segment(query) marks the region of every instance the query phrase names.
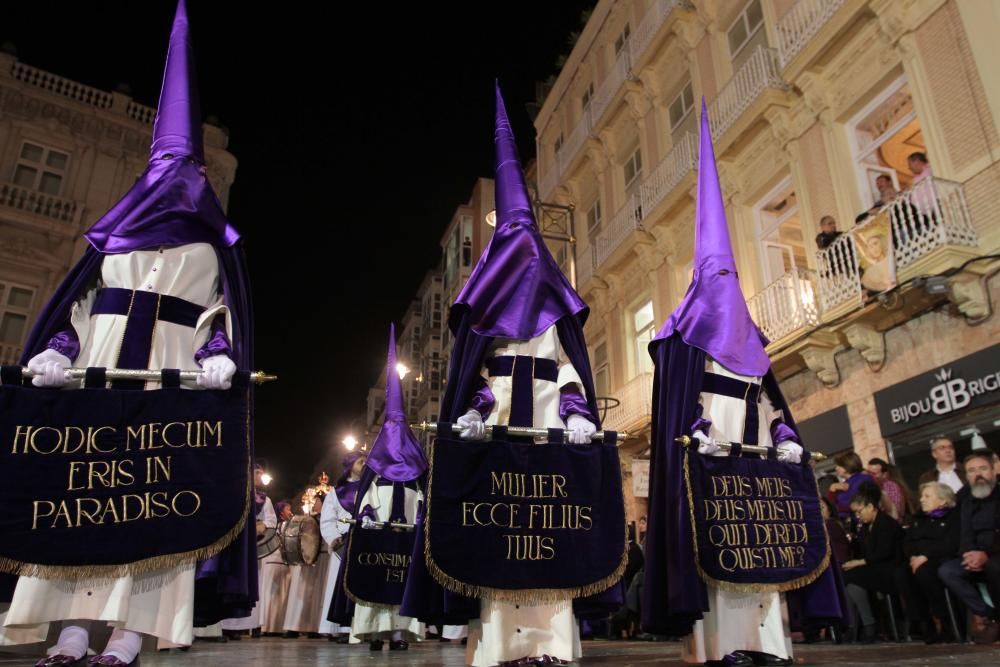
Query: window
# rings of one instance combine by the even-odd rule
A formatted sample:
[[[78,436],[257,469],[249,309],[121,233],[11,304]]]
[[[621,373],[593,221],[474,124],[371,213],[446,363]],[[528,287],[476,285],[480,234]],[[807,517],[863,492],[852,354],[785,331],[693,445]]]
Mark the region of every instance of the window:
[[[609,369],[606,343],[602,342],[594,348],[594,352],[593,359],[595,390],[597,397],[604,397],[609,395]]]
[[[597,200],[587,213],[587,226],[589,238],[593,239],[595,235],[599,233],[602,220],[602,216],[600,200]]]
[[[759,224],[759,234],[765,286],[798,267],[805,267],[807,263],[805,242],[797,198],[790,179],[786,180],[765,197],[756,207]]]
[[[472,263],[473,246],[471,237],[473,233],[472,226],[472,216],[461,215],[462,245],[462,267],[465,268],[471,267]]]
[[[614,43],[614,48],[616,57],[624,51],[628,45],[630,34],[630,27],[628,23],[626,23],[623,30],[616,39]]]
[[[564,140],[563,136],[560,132],[560,135],[556,139],[554,143],[554,150],[556,154],[561,150]]]
[[[641,149],[637,147],[631,155],[626,160],[623,166],[626,191],[628,190],[638,181],[641,176],[642,166],[641,153]]]
[[[456,279],[459,261],[459,256],[460,250],[458,237],[460,233],[460,228],[456,226],[448,238],[444,252],[444,288],[450,290]]]
[[[731,55],[734,59],[752,39],[763,24],[763,15],[760,0],[751,0],[742,11],[728,30],[728,41]]]
[[[669,116],[671,131],[676,130],[692,111],[694,105],[693,100],[693,93],[691,83],[688,82],[669,105]]]
[[[15,185],[58,197],[61,193],[63,182],[69,158],[67,154],[32,143],[25,142],[22,146],[14,171],[13,180]]]
[[[648,345],[656,334],[652,300],[644,303],[632,313],[632,326],[634,333],[636,360],[635,366],[636,374],[653,371],[652,360],[648,352]]]
[[[34,290],[23,286],[0,283],[0,343],[15,346],[21,346],[26,331],[34,294]]]
[[[592,81],[587,87],[584,92],[581,98],[581,106],[585,114],[588,110],[594,95],[594,87]]]

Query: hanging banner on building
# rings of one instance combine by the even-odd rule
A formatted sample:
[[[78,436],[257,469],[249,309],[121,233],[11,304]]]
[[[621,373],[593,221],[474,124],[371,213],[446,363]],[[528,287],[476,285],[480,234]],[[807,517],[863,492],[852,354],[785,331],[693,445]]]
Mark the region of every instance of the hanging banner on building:
[[[0,571],[57,578],[135,574],[207,557],[225,547],[242,530],[250,504],[249,388],[246,373],[237,375],[229,391],[199,391],[176,388],[146,391],[106,389],[48,390],[9,384],[0,385],[0,536]]]
[[[896,272],[894,260],[893,237],[889,208],[885,208],[872,218],[851,230],[860,260],[861,282],[868,292],[873,294],[886,291],[896,285]]]
[[[649,492],[650,459],[633,459],[632,464],[632,474],[633,496],[639,498],[648,498]]]
[[[512,601],[587,596],[604,591],[620,579],[626,563],[625,516],[618,451],[614,445],[523,444],[503,441],[467,442],[438,438],[434,445],[425,524],[428,568],[436,580],[449,590],[476,597],[487,595]]]
[[[980,407],[1000,402],[1000,345],[995,345],[874,393],[874,398],[882,436],[887,437],[934,422],[956,412]]]
[[[685,456],[685,475],[698,570],[704,580],[727,590],[737,591],[780,592],[800,588],[812,582],[828,567],[830,552],[816,483],[811,466],[735,456],[704,456],[687,449]]]

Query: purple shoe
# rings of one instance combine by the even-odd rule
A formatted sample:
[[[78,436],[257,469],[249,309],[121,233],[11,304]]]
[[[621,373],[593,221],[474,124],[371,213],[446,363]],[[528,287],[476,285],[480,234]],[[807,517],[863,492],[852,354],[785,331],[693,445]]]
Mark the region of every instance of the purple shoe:
[[[137,656],[131,663],[127,663],[114,656],[106,655],[96,655],[91,657],[88,663],[89,667],[138,667],[139,663],[139,657]]]
[[[70,656],[59,654],[47,656],[35,663],[35,667],[85,667],[87,656],[85,655],[79,659],[75,659]]]

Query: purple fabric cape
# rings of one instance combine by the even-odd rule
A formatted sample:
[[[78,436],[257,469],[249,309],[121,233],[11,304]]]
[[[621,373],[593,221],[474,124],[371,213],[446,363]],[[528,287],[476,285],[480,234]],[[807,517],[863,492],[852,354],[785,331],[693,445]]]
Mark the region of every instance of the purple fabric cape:
[[[741,375],[760,377],[769,371],[770,361],[765,350],[766,341],[752,319],[740,287],[727,224],[722,194],[712,145],[706,106],[703,98],[701,123],[693,269],[693,278],[684,297],[655,338],[664,339],[676,333],[689,345],[702,349],[729,370]]]
[[[402,396],[401,380],[396,369],[396,349],[394,325],[390,324],[390,333],[386,367],[385,414],[383,424],[368,454],[365,465],[380,477],[393,482],[405,482],[417,479],[425,475],[429,465],[421,444],[413,434],[406,419]]]
[[[437,583],[429,573],[424,556],[425,532],[420,528],[417,535],[401,611],[403,615],[415,617],[427,623],[462,624],[479,617],[479,600],[447,591]],[[484,360],[489,352],[494,338],[476,333],[471,323],[472,315],[467,309],[461,309],[462,317],[452,329],[454,341],[445,393],[441,403],[440,421],[453,423],[465,413],[478,384]],[[557,332],[562,346],[572,364],[577,370],[583,383],[588,406],[593,415],[599,415],[589,360],[580,316],[568,315],[556,321]],[[616,585],[594,597],[574,600],[574,610],[579,617],[602,617],[621,606],[623,599],[622,585]]]
[[[578,315],[584,322],[589,311],[554,260],[539,232],[511,128],[498,84],[496,84],[495,146],[496,150],[495,176],[496,228],[491,239],[450,311],[449,326],[454,330],[465,318],[466,310],[471,314],[469,325],[476,334],[486,336],[528,340],[538,336],[558,320],[568,315]]]
[[[697,572],[683,471],[683,447],[673,441],[679,436],[688,435],[695,416],[704,377],[706,354],[702,349],[687,344],[677,333],[667,338],[654,340],[649,347],[655,365],[652,404],[651,460],[648,526],[646,535],[643,595],[641,606],[643,629],[648,632],[685,637],[708,609],[707,590]],[[785,594],[797,624],[807,620],[841,620],[847,607],[838,566],[833,564],[811,585]],[[773,374],[769,370],[761,381],[775,408],[782,410],[787,424],[794,429],[794,421]]]
[[[209,625],[224,618],[248,617],[258,597],[255,524],[249,520],[244,529],[231,545],[214,557],[198,565],[196,585],[195,625]],[[249,280],[242,243],[231,246],[216,245],[223,296],[232,316],[232,358],[239,369],[253,370],[252,304]],[[50,338],[67,326],[73,303],[97,282],[104,254],[89,246],[81,258],[58,287],[42,311],[29,335],[20,360],[22,365],[45,348]],[[253,448],[253,412],[251,408],[250,439]],[[251,407],[254,390],[251,386]],[[255,459],[251,450],[249,461]]]

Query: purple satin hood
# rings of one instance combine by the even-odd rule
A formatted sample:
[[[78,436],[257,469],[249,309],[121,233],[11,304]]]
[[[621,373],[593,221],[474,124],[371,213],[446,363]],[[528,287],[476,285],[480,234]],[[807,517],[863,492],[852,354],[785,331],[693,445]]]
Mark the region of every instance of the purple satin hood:
[[[693,279],[682,301],[669,317],[654,340],[664,339],[676,333],[690,346],[701,349],[729,370],[740,375],[759,377],[765,375],[771,366],[765,350],[766,340],[752,320],[740,287],[726,220],[722,194],[713,149],[706,106],[703,98],[699,156]]]
[[[201,123],[188,21],[184,0],[179,0],[171,34],[159,103],[154,125],[149,165],[123,198],[95,223],[84,236],[101,253],[122,253],[151,248],[205,242],[217,247],[230,247],[241,237],[227,219],[206,175]]]
[[[495,194],[497,219],[494,234],[454,304],[449,315],[449,326],[454,332],[466,308],[471,312],[472,330],[479,335],[524,340],[537,337],[565,315],[578,315],[582,324],[588,313],[588,309],[557,265],[539,232],[500,89],[497,83],[495,132],[496,162]]]
[[[404,482],[418,479],[428,468],[428,463],[421,444],[413,434],[407,422],[403,404],[401,383],[396,367],[396,358],[394,325],[391,324],[386,370],[386,394],[384,423],[370,451],[365,465],[381,477],[393,482]]]

